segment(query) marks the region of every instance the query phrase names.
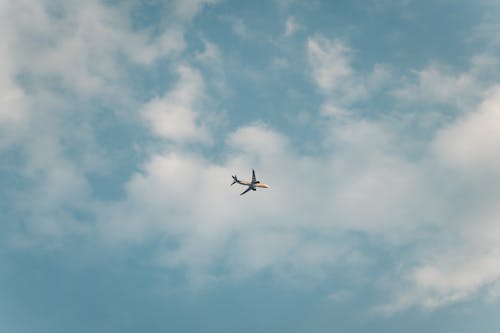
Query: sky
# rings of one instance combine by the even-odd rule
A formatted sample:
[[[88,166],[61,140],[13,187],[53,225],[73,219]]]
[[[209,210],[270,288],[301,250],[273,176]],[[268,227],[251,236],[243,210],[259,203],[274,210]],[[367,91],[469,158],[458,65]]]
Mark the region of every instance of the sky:
[[[403,0],[315,1],[147,0],[126,1],[0,0],[0,277],[0,332],[54,332],[497,332],[500,321],[500,95],[500,1]],[[272,186],[240,196],[243,187],[230,186],[232,173],[247,179],[254,167],[258,179]]]

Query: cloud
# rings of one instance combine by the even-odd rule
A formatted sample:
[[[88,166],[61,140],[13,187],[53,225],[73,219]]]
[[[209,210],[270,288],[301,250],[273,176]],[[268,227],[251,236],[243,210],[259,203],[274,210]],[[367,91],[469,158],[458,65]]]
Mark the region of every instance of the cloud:
[[[291,36],[302,27],[297,23],[295,18],[291,16],[290,16],[286,19],[285,26],[285,34],[284,32],[285,37],[289,37]]]
[[[154,133],[158,136],[178,142],[193,141],[205,141],[209,140],[209,136],[207,128],[200,121],[200,117],[196,109],[200,104],[200,101],[203,97],[203,81],[200,74],[195,70],[186,66],[180,66],[176,69],[180,77],[178,85],[166,95],[160,98],[155,98],[147,103],[142,110],[142,114],[151,127]]]
[[[172,2],[172,6],[175,14],[174,16],[184,21],[188,21],[192,19],[202,8],[202,7],[207,5],[216,4],[219,0],[177,0]]]
[[[467,110],[473,107],[482,99],[485,97],[485,92],[492,83],[496,80],[492,74],[496,72],[496,68],[497,60],[487,54],[480,54],[471,58],[468,70],[460,73],[455,73],[449,68],[442,64],[434,63],[421,70],[417,70],[413,71],[414,77],[404,78],[401,86],[393,90],[393,94],[400,102],[412,104],[416,103],[427,105],[448,105],[461,110]]]
[[[230,90],[228,87],[226,73],[225,62],[226,60],[221,53],[220,49],[216,44],[205,39],[203,39],[203,43],[204,47],[203,51],[198,52],[194,55],[196,60],[207,73],[205,76],[207,80],[207,85],[209,90],[215,87],[216,94],[227,95]]]
[[[488,248],[480,247],[475,249],[466,244],[466,251],[456,244],[454,248],[434,256],[430,256],[422,263],[413,268],[406,277],[408,284],[397,292],[393,301],[385,305],[376,307],[376,310],[386,314],[391,314],[414,306],[418,306],[426,311],[430,311],[459,302],[464,302],[474,297],[498,297],[493,293],[500,278],[500,267],[498,263],[499,255],[497,246]]]
[[[249,37],[250,34],[246,25],[242,19],[238,18],[234,18],[230,20],[231,22],[231,26],[234,33],[239,36],[245,38]]]
[[[276,132],[271,129],[261,125],[257,125],[253,126],[247,126],[238,129],[229,136],[228,143],[232,148],[247,153],[251,156],[259,155],[270,156],[281,153],[284,151],[287,141],[287,139],[282,135]]]
[[[353,70],[350,64],[350,60],[349,55],[350,49],[344,45],[344,43],[339,40],[329,40],[319,35],[318,37],[310,38],[307,43],[309,57],[312,68],[312,74],[313,78],[320,89],[326,92],[330,92],[341,89],[343,79],[350,78],[353,76]]]
[[[125,186],[126,194],[124,199],[110,207],[102,207],[99,211],[99,238],[112,241],[116,244],[143,243],[161,234],[162,243],[156,251],[159,265],[183,270],[189,285],[195,288],[220,279],[240,279],[250,277],[262,270],[270,269],[285,278],[290,276],[290,266],[297,274],[305,264],[310,270],[312,280],[325,277],[321,267],[334,264],[338,258],[344,256],[345,248],[338,249],[326,240],[318,240],[309,236],[305,238],[299,229],[306,226],[303,215],[308,214],[303,208],[314,203],[314,198],[304,201],[288,182],[292,168],[296,177],[308,175],[307,163],[296,162],[297,156],[290,152],[287,140],[283,135],[268,127],[261,125],[251,125],[236,130],[228,136],[227,145],[231,152],[221,164],[215,163],[196,154],[180,151],[154,153]],[[243,179],[250,173],[249,165],[256,169],[259,179],[270,182],[275,192],[262,190],[260,195],[239,196],[241,188],[229,187],[231,174],[236,173]],[[243,214],[250,207],[258,207],[258,214]]]
[[[10,82],[9,83],[7,78],[3,83],[0,89],[0,128],[2,132],[2,135],[0,139],[0,148],[5,148],[17,141],[21,133],[25,131],[26,118],[29,117],[25,107],[25,98],[24,93]]]
[[[435,243],[431,245],[427,244],[418,249],[414,255],[415,264],[406,269],[404,282],[400,282],[394,292],[394,299],[386,305],[378,309],[388,314],[414,306],[418,306],[426,310],[432,310],[458,302],[464,302],[476,297],[492,298],[496,296],[495,289],[500,279],[498,236],[497,222],[500,214],[496,204],[500,198],[498,169],[499,161],[496,155],[499,129],[496,120],[500,104],[499,87],[493,87],[485,98],[474,110],[455,120],[438,131],[429,149],[434,159],[432,163],[435,175],[430,177],[437,179],[441,177],[436,187],[440,186],[439,192],[444,198],[438,199],[441,219],[437,221],[437,234],[433,238]]]
[[[454,102],[453,99],[462,97],[461,92],[468,91],[475,86],[470,76],[455,77],[444,74],[437,68],[433,66],[432,67],[416,72],[418,85],[410,85],[395,91],[395,95],[401,99],[413,99],[414,101],[437,102],[457,104],[462,104],[459,102]]]
[[[455,73],[445,66],[432,64],[416,73],[414,78],[405,78],[400,89],[387,86],[397,101],[405,103],[410,110],[415,103],[432,106],[447,105],[459,111],[450,118],[434,120],[434,135],[430,141],[425,143],[398,130],[398,125],[384,119],[368,119],[347,118],[330,126],[325,139],[339,159],[333,159],[326,174],[341,175],[344,182],[330,183],[324,179],[324,184],[335,189],[323,194],[330,198],[331,209],[325,209],[325,215],[334,218],[337,226],[362,230],[372,236],[377,235],[396,248],[402,244],[414,244],[415,248],[397,273],[391,273],[381,279],[390,281],[384,288],[392,293],[392,298],[376,309],[385,313],[392,313],[414,307],[430,310],[478,297],[494,297],[499,277],[498,268],[494,263],[498,258],[497,237],[489,236],[496,232],[493,221],[498,220],[498,211],[494,204],[500,195],[495,184],[499,184],[498,173],[497,140],[498,89],[494,73],[496,60],[484,53],[471,58],[469,67],[466,71]],[[387,84],[387,80],[396,78],[384,65],[375,66],[370,75],[361,75],[351,66],[352,52],[341,40],[329,40],[322,36],[314,36],[308,40],[307,46],[312,78],[324,96],[323,113],[335,115],[350,115],[350,108]],[[421,155],[408,159],[401,147],[409,145],[410,151],[421,150]],[[397,237],[391,237],[389,230],[396,231]],[[426,230],[435,230],[435,235],[429,235]],[[425,119],[425,112],[415,118]],[[346,169],[340,169],[342,163],[346,163]],[[397,142],[406,138],[408,143]],[[349,221],[344,227],[341,221]],[[415,237],[423,239],[415,243]]]
[[[496,53],[500,44],[500,40],[499,36],[500,26],[496,17],[500,9],[500,3],[495,0],[486,0],[478,3],[482,13],[482,16],[477,24],[472,28],[467,37],[467,42],[472,43],[476,43],[480,42],[482,46],[488,49],[492,53]]]
[[[220,66],[221,60],[221,56],[220,51],[216,45],[206,40],[203,41],[204,45],[204,51],[196,54],[196,59],[200,62],[205,65],[211,65],[216,64],[214,65]]]
[[[350,112],[349,109],[355,104],[364,100],[385,84],[390,76],[390,72],[384,66],[380,65],[375,66],[373,72],[368,75],[364,75],[354,70],[351,64],[353,51],[342,41],[338,39],[329,39],[321,35],[316,35],[308,39],[307,44],[307,49],[309,62],[311,69],[311,75],[316,85],[327,99],[322,107],[322,113],[326,115],[344,115]]]
[[[130,66],[138,66],[146,70],[161,58],[172,58],[184,49],[184,23],[172,20],[168,27],[154,31],[134,29],[132,20],[133,6],[126,4],[106,4],[100,1],[74,2],[39,2],[20,1],[13,3],[2,3],[0,12],[2,28],[0,34],[5,43],[0,49],[0,63],[4,71],[0,83],[0,129],[2,133],[0,144],[1,153],[10,154],[6,167],[25,187],[7,188],[13,201],[9,207],[11,216],[21,216],[24,222],[13,225],[12,229],[21,233],[11,238],[18,244],[44,244],[61,245],[73,234],[85,235],[91,227],[95,207],[100,204],[95,195],[96,184],[91,179],[112,174],[117,168],[119,149],[103,140],[107,126],[129,126],[139,118],[132,109],[142,103],[132,92]],[[185,124],[175,135],[191,135],[190,114],[177,116]],[[190,108],[192,100],[179,92],[175,97]],[[190,77],[194,86],[201,84],[194,71]],[[182,70],[187,78],[190,74],[188,68]],[[188,14],[195,15],[201,4]],[[108,119],[114,117],[112,125]]]
[[[381,308],[390,313],[414,306],[433,309],[481,295],[485,288],[490,298],[498,294],[498,207],[498,129],[499,89],[487,72],[497,62],[485,55],[472,58],[469,69],[461,73],[433,64],[401,80],[403,87],[394,91],[395,100],[407,105],[424,100],[452,105],[465,104],[463,116],[451,119],[421,141],[385,118],[346,117],[339,120],[321,118],[315,154],[305,154],[293,143],[300,139],[260,121],[223,132],[214,158],[205,144],[215,142],[211,118],[209,80],[189,60],[208,67],[221,62],[221,52],[211,41],[204,41],[204,51],[191,58],[175,56],[188,53],[184,27],[209,1],[173,2],[172,24],[156,32],[132,29],[131,7],[92,2],[65,4],[60,15],[51,14],[48,3],[2,3],[2,34],[6,43],[0,47],[0,64],[6,64],[6,75],[0,78],[0,148],[18,154],[10,166],[26,185],[17,189],[10,209],[24,218],[11,242],[20,245],[25,240],[60,246],[75,236],[99,241],[101,247],[151,245],[152,259],[160,267],[180,272],[191,287],[199,287],[213,282],[245,279],[269,271],[281,281],[309,286],[353,269],[361,276],[378,263],[369,246],[352,240],[354,233],[391,253],[410,248],[397,259],[405,262],[397,273],[382,266],[374,278],[390,281],[380,291],[391,296]],[[354,52],[345,41],[317,35],[308,38],[306,46],[312,82],[321,94],[323,114],[351,114],[357,105],[388,85],[394,74],[387,65],[378,64],[366,73],[354,68]],[[115,173],[117,161],[102,141],[101,115],[111,108],[115,114],[114,123],[129,121],[146,141],[130,139],[125,175],[110,187],[118,188],[119,195],[107,200],[99,199],[92,176]],[[178,76],[159,96],[143,100],[130,93],[133,87],[127,79],[131,66],[148,72],[161,58]],[[270,183],[271,188],[240,197],[241,188],[230,187],[230,174],[247,175],[254,167],[260,180]],[[350,298],[349,291],[329,294],[332,302]]]
[[[75,2],[68,2],[61,6],[62,15],[52,16],[49,4],[43,2],[33,3],[20,1],[5,7],[10,28],[8,37],[13,65],[20,70],[28,74],[31,82],[41,87],[52,81],[75,93],[89,95],[107,94],[116,93],[126,88],[121,82],[124,76],[123,69],[118,60],[120,54],[124,54],[128,60],[142,64],[149,64],[158,58],[182,50],[184,46],[182,31],[179,27],[173,27],[166,32],[152,36],[143,31],[133,31],[127,7],[107,6],[98,1],[90,1],[83,4]]]
[[[221,279],[240,279],[250,277],[262,270],[270,270],[282,279],[292,284],[297,278],[306,286],[328,278],[331,267],[355,261],[350,259],[356,251],[342,236],[352,230],[378,234],[391,240],[391,233],[401,234],[415,227],[420,215],[410,216],[407,210],[413,212],[424,203],[420,197],[420,173],[400,156],[390,152],[391,137],[376,124],[367,123],[361,124],[354,123],[333,129],[342,149],[321,157],[304,156],[295,151],[288,138],[269,126],[256,124],[238,128],[227,136],[224,159],[216,163],[197,154],[180,150],[153,153],[148,160],[126,185],[126,198],[109,209],[100,210],[99,237],[117,242],[144,242],[160,234],[165,245],[158,248],[158,263],[171,268],[181,268],[191,286],[196,287]],[[236,173],[244,179],[252,166],[260,179],[271,184],[271,189],[248,194],[244,197],[239,196],[240,188],[229,187],[229,175]],[[249,209],[254,213],[241,214]],[[248,207],[258,207],[258,211]]]
[[[435,148],[436,152],[447,166],[457,168],[466,172],[474,172],[477,176],[482,175],[490,177],[495,175],[500,165],[500,158],[494,152],[500,150],[500,112],[498,111],[500,107],[500,89],[497,85],[489,91],[484,101],[479,105],[478,109],[459,118],[456,122],[440,131],[435,144]]]
[[[471,256],[464,253],[458,253],[450,255],[440,256],[439,262],[426,265],[417,268],[411,276],[418,289],[423,291],[425,295],[422,302],[422,306],[427,309],[431,309],[468,298],[480,291],[482,287],[491,285],[500,278],[500,265],[498,264],[499,254],[496,250],[489,253],[473,253]]]
[[[328,299],[333,302],[344,302],[349,300],[353,297],[351,292],[347,290],[339,290],[328,295]]]

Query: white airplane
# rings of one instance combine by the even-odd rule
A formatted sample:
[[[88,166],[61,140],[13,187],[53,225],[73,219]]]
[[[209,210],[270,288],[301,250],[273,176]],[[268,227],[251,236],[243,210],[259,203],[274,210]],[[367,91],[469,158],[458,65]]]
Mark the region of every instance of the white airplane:
[[[269,188],[270,186],[266,184],[256,180],[255,173],[255,172],[252,168],[252,180],[251,182],[238,180],[236,175],[232,175],[233,181],[234,182],[230,185],[232,186],[236,183],[248,186],[248,188],[243,192],[239,195],[242,195],[246,193],[251,190],[256,191],[257,186],[258,187],[263,188]]]

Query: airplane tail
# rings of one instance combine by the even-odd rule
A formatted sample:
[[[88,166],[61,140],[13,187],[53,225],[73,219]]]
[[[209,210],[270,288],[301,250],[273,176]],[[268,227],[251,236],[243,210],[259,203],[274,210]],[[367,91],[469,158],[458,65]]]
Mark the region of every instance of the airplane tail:
[[[238,182],[239,182],[236,175],[232,175],[233,181],[231,184],[231,186]]]

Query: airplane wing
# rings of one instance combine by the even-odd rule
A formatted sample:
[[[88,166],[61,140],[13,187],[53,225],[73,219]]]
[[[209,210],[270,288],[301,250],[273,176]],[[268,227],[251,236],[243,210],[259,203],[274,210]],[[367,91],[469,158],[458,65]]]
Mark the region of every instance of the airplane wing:
[[[252,169],[252,183],[256,183],[256,178],[254,169]]]
[[[240,194],[240,196],[246,193],[251,190],[251,189],[250,185],[245,191]]]

